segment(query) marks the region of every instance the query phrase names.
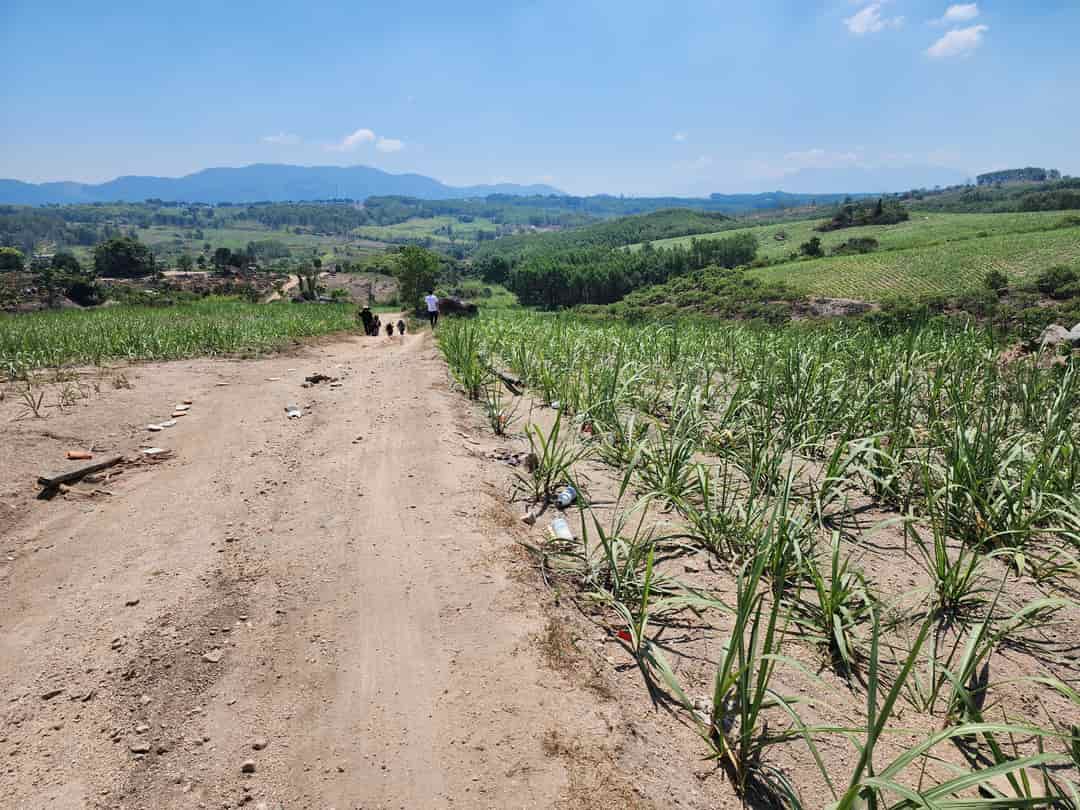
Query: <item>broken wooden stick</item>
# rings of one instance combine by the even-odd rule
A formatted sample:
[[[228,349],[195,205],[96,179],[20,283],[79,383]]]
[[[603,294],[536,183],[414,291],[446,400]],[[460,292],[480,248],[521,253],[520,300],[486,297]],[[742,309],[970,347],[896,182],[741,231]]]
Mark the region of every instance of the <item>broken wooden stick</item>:
[[[123,456],[117,455],[52,476],[42,476],[38,478],[38,484],[47,490],[56,489],[61,485],[77,481],[87,475],[113,466],[123,461]]]
[[[521,380],[512,377],[499,371],[493,367],[489,366],[489,371],[502,381],[509,391],[516,396],[520,396],[523,389],[523,384]]]

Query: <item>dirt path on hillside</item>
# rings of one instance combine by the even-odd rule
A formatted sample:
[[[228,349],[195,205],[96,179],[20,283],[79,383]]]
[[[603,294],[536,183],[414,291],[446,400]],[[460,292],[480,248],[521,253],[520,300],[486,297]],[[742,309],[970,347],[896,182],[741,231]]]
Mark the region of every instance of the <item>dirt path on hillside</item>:
[[[300,279],[296,274],[290,274],[279,290],[275,289],[265,297],[263,303],[270,303],[282,299],[288,293],[298,286]]]
[[[465,433],[479,428],[478,416],[450,386],[429,332],[400,339],[337,339],[287,355],[257,360],[202,360],[135,366],[79,380],[96,392],[45,419],[22,419],[14,396],[0,402],[5,465],[0,477],[0,806],[8,808],[390,808],[578,806],[559,740],[611,733],[610,710],[543,664],[534,639],[545,623],[528,587],[507,576],[514,520]],[[36,475],[66,465],[62,451],[94,445],[97,455],[119,452],[135,458],[149,442],[176,453],[157,465],[128,465],[115,477],[49,501],[32,500]],[[160,421],[184,398],[194,403],[174,428],[147,434],[145,424]],[[589,806],[641,807],[610,788]],[[303,378],[318,371],[341,380],[303,388]],[[304,407],[302,419],[285,418],[290,404]]]

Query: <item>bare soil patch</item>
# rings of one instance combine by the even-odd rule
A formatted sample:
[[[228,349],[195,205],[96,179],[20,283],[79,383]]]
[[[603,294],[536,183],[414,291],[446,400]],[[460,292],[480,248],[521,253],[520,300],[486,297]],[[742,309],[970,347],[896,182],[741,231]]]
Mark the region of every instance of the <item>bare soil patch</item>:
[[[82,385],[86,395],[40,419],[24,415],[13,385],[0,403],[5,463],[0,471],[0,677],[6,701],[0,709],[0,804],[11,807],[144,808],[252,806],[257,808],[398,807],[717,807],[714,789],[690,777],[699,753],[690,734],[671,736],[671,718],[642,704],[635,673],[617,671],[593,639],[578,640],[567,666],[549,667],[535,641],[545,633],[548,593],[515,542],[520,534],[503,496],[508,470],[477,452],[498,444],[484,437],[478,415],[448,387],[444,365],[426,332],[393,339],[337,339],[260,360],[198,360],[83,371],[49,386]],[[64,468],[68,449],[138,458],[149,444],[172,451],[164,462],[125,464],[109,477],[80,483],[49,501],[37,500],[36,476]],[[573,676],[578,670],[616,684],[610,700]],[[187,399],[192,405],[173,427],[149,433]],[[315,372],[339,381],[302,387]],[[286,405],[302,408],[302,418],[287,419]]]

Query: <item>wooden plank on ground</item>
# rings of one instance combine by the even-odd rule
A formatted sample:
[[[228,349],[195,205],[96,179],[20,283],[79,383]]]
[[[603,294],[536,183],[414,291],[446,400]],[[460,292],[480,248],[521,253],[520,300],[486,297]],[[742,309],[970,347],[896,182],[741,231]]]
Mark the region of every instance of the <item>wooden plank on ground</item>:
[[[63,484],[79,480],[89,474],[114,466],[123,460],[123,456],[117,455],[61,473],[49,476],[42,476],[38,478],[38,484],[47,489],[54,489]]]

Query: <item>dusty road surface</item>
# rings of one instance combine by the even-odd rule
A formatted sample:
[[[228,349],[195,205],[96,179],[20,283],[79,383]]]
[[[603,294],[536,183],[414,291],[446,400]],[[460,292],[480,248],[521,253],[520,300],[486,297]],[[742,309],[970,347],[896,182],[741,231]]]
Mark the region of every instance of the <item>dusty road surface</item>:
[[[506,566],[513,521],[483,463],[459,432],[477,428],[477,415],[451,387],[429,333],[399,339],[337,339],[269,359],[192,361],[141,365],[78,380],[86,398],[42,419],[24,418],[12,395],[0,403],[4,465],[0,481],[0,808],[328,808],[551,807],[567,802],[573,778],[557,741],[584,732],[606,735],[611,727],[591,693],[572,689],[540,660],[535,640],[544,620]],[[128,464],[108,481],[86,482],[50,501],[33,499],[36,475],[68,466],[63,451],[92,446],[97,457],[116,452],[135,458],[148,443],[174,452],[157,464]],[[146,432],[187,398],[191,409],[166,431]],[[318,372],[341,379],[304,388],[304,377]],[[631,806],[613,794],[594,806]],[[303,407],[300,419],[286,419],[285,406]]]

